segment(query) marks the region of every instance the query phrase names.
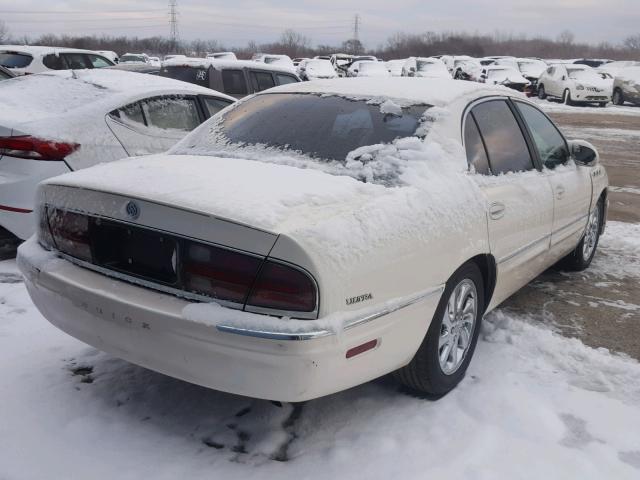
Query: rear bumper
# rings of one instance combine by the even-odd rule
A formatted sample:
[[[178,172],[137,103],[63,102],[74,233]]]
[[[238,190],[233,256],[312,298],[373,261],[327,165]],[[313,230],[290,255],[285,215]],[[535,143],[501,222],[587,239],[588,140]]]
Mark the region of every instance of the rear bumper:
[[[183,310],[190,302],[110,278],[59,259],[44,265],[32,259],[49,254],[30,239],[19,251],[18,263],[25,277],[25,283],[36,306],[52,324],[71,335],[103,351],[150,369],[193,383],[219,390],[252,397],[291,402],[308,400],[349,388],[386,374],[408,363],[416,352],[427,330],[444,288],[439,286],[395,307],[383,306],[376,312],[362,314],[349,320],[346,328],[337,333],[322,320],[309,321],[309,328],[293,334],[285,329],[248,328],[236,325],[193,321],[185,317]],[[346,350],[373,340],[378,340],[376,348],[352,358],[346,359]],[[241,312],[220,308],[235,319]],[[264,316],[266,325],[274,325],[273,318]],[[262,316],[252,314],[252,321]]]
[[[0,159],[0,225],[14,235],[23,240],[31,236],[35,230],[35,221],[33,213],[37,185],[43,180],[71,171],[63,161],[43,161],[19,159],[3,155]]]

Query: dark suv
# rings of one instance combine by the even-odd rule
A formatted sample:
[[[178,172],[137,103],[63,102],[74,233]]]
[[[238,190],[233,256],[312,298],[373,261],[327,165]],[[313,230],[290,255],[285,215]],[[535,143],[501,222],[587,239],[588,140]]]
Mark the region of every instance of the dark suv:
[[[159,75],[195,84],[221,92],[234,97],[239,98],[277,86],[300,81],[299,77],[288,69],[266,64],[250,61],[232,61],[196,59],[175,58],[164,63]]]

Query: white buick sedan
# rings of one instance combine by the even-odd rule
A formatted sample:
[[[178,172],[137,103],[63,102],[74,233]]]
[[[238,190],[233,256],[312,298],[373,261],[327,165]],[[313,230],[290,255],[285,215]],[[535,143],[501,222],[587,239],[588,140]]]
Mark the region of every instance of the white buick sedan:
[[[278,401],[302,401],[337,392],[392,372],[407,387],[436,396],[446,394],[462,379],[472,357],[484,315],[548,267],[558,262],[573,270],[589,266],[605,224],[608,178],[593,147],[582,141],[567,141],[545,114],[514,90],[461,81],[402,78],[361,79],[293,83],[249,97],[210,119],[165,154],[125,160],[49,179],[39,188],[39,231],[19,249],[18,261],[35,304],[52,324],[86,343],[134,363],[194,383],[228,392]]]

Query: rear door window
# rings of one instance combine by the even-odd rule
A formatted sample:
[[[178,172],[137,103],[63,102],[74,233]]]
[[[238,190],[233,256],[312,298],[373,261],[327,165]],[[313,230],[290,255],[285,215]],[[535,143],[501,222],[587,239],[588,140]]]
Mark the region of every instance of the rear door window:
[[[272,74],[269,72],[263,72],[251,71],[250,75],[254,91],[259,92],[274,87],[275,83]]]
[[[503,100],[490,100],[475,106],[472,111],[474,117],[485,144],[492,173],[497,176],[502,173],[528,171],[534,168],[532,159],[526,142],[522,132],[507,102]]]
[[[172,96],[170,97],[158,97],[143,101],[142,106],[144,116],[148,126],[166,130],[176,130],[189,132],[195,128],[201,123],[195,98],[191,97],[186,97]]]
[[[226,69],[221,71],[223,84],[224,92],[230,95],[246,95],[248,92],[248,90],[243,70]]]
[[[0,65],[9,68],[22,68],[26,67],[31,64],[33,59],[32,55],[15,52],[0,52]]]
[[[282,74],[276,74],[276,78],[278,86],[279,85],[283,85],[293,83],[297,83],[298,79],[290,75]]]
[[[66,64],[63,59],[60,55],[52,54],[48,54],[43,57],[43,64],[48,68],[54,70],[63,70],[67,68]]]
[[[97,55],[93,55],[89,54],[87,57],[93,68],[102,68],[112,66],[113,64],[103,57]]]
[[[559,165],[566,163],[570,157],[568,148],[564,138],[552,122],[541,112],[533,106],[520,102],[515,102],[523,118],[529,129],[532,138],[541,161],[546,167],[552,169]]]
[[[108,114],[113,118],[130,127],[145,127],[145,121],[140,102],[137,102],[113,111]]]
[[[221,110],[225,108],[232,103],[231,101],[214,97],[202,96],[200,98],[202,99],[205,111],[205,112],[209,118],[214,115]]]
[[[67,53],[61,55],[67,63],[67,69],[79,69],[92,68],[92,66],[84,54],[80,53]]]
[[[467,157],[469,165],[474,169],[476,173],[483,174],[490,174],[489,162],[483,142],[475,120],[472,114],[468,114],[465,124],[464,140]]]

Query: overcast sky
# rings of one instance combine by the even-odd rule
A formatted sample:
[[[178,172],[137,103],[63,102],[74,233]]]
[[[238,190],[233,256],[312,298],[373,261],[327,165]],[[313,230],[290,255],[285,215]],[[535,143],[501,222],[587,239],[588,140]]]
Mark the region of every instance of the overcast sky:
[[[628,36],[640,32],[640,0],[325,0],[321,1],[301,0],[264,1],[256,0],[178,0],[180,37],[189,40],[197,38],[216,39],[228,46],[244,45],[251,40],[259,42],[275,40],[285,28],[292,28],[311,38],[313,44],[323,43],[336,44],[352,36],[355,13],[361,15],[360,38],[368,46],[373,47],[383,43],[388,36],[396,32],[417,33],[428,31],[447,31],[539,35],[555,38],[562,31],[567,29],[573,32],[577,41],[618,43]],[[24,0],[0,0],[0,16],[14,36],[37,36],[43,33],[134,35],[140,36],[169,35],[168,0],[96,0],[88,1]]]

